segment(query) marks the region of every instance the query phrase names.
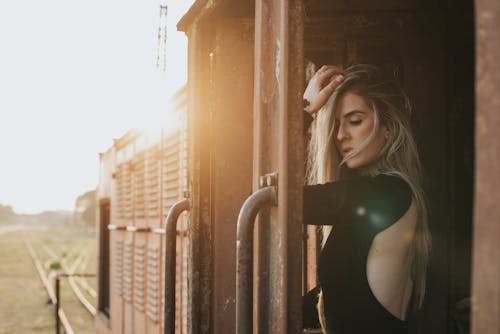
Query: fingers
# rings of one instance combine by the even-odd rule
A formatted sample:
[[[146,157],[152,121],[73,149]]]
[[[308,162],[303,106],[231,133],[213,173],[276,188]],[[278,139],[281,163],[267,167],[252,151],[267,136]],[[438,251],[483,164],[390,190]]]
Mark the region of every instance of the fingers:
[[[315,98],[313,103],[305,110],[309,112],[312,111],[314,112],[319,110],[327,101],[330,96],[340,83],[344,80],[344,76],[341,74],[339,74],[319,91]],[[336,74],[331,74],[334,75]]]
[[[333,69],[342,73],[343,73],[343,70],[340,68],[336,66],[330,65],[324,65],[316,72],[321,72],[331,69]]]
[[[317,76],[318,74],[318,80],[322,85],[329,81],[333,76],[339,74],[343,74],[343,70],[335,66],[327,65],[323,65],[316,73]]]
[[[339,84],[344,80],[344,76],[342,74],[338,74],[335,78],[328,83],[323,89],[329,93],[332,93]]]

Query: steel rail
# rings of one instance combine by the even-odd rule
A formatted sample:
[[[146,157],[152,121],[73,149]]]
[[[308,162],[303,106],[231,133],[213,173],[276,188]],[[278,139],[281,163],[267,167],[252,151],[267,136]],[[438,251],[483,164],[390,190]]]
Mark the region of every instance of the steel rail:
[[[60,273],[62,274],[57,274],[55,279],[56,293],[56,305],[55,303],[56,310],[55,315],[56,313],[56,334],[60,334],[60,326],[59,324],[60,320],[68,322],[67,321],[67,320],[62,308],[61,308],[60,287],[60,278],[63,277],[67,277],[70,279],[74,276],[78,276],[87,277],[96,276],[93,274],[76,274]],[[72,334],[74,333],[70,327],[70,332],[69,333],[65,325],[65,333],[68,334]]]
[[[95,317],[97,313],[96,307],[90,302],[88,300],[84,295],[80,289],[75,279],[76,276],[80,278],[85,277],[95,277],[95,274],[74,274],[76,270],[82,261],[82,257],[78,257],[75,261],[72,266],[68,268],[68,266],[64,264],[66,273],[58,276],[64,277],[68,277],[68,281],[70,285],[72,291],[79,301],[91,315]]]
[[[52,305],[58,305],[57,297],[41,264],[39,259],[30,242],[24,238],[24,242],[33,261],[37,270],[39,277],[43,284],[50,298]],[[67,334],[74,334],[73,330],[63,309],[59,307],[56,311],[56,324],[58,324],[59,318]]]
[[[85,278],[81,277],[76,277],[76,280],[81,287],[93,298],[96,299],[97,297],[97,292],[90,286]],[[88,251],[85,255],[85,261],[80,266],[81,270],[86,270],[88,266],[90,259],[90,258]]]
[[[95,316],[97,313],[95,306],[87,299],[79,287],[86,288],[82,285],[83,277],[94,277],[94,274],[88,274],[87,276],[77,275],[75,276],[77,277],[67,276],[72,291],[78,300],[91,315]],[[66,273],[73,274],[78,266],[80,266],[83,259],[83,255],[78,255],[77,257],[70,267],[67,263],[67,259],[65,258],[61,260],[61,267]],[[47,245],[41,244],[42,249],[55,261],[58,257]],[[76,277],[80,283],[80,287],[79,286],[77,282]],[[79,251],[74,252],[77,254],[82,253]],[[87,283],[87,287],[90,288]],[[62,274],[59,275],[62,276]]]

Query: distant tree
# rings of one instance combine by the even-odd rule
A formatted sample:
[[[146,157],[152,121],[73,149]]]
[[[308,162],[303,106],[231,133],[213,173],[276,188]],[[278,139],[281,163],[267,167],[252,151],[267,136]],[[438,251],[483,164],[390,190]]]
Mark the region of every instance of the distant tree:
[[[15,220],[16,222],[16,215],[11,206],[5,205],[0,204],[0,223],[13,223]]]
[[[43,212],[32,216],[39,224],[48,225],[62,225],[67,224],[70,218],[70,213],[66,212],[58,211],[45,211]]]

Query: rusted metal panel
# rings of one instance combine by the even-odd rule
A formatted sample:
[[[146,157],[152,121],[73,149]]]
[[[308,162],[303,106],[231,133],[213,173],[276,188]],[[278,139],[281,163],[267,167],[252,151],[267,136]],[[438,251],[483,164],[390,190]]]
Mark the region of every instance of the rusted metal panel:
[[[252,190],[252,125],[254,68],[253,63],[254,51],[254,20],[237,18],[231,19],[219,18],[215,26],[215,45],[212,57],[213,75],[214,102],[213,117],[213,142],[214,146],[212,184],[214,197],[212,201],[213,213],[213,301],[211,313],[213,314],[213,333],[231,333],[235,331],[236,265],[236,224],[239,208]]]
[[[256,304],[257,312],[255,318],[257,332],[288,333],[297,333],[301,332],[302,252],[302,227],[301,223],[302,209],[303,163],[302,118],[302,96],[304,78],[303,55],[303,26],[304,10],[302,1],[257,1],[255,9],[256,40],[255,48],[254,125],[254,189],[258,189],[258,180],[261,175],[278,171],[278,207],[261,216],[258,227],[258,236],[255,280],[257,297]]]
[[[184,15],[178,23],[177,26],[178,30],[186,32],[190,30],[197,24],[202,21],[212,20],[215,18],[219,18],[223,17],[228,18],[253,18],[254,14],[254,1],[244,0],[246,1],[222,0],[197,0]]]
[[[192,203],[188,236],[189,236],[189,267],[188,284],[190,288],[188,292],[188,333],[208,333],[210,329],[210,307],[212,283],[211,279],[212,257],[212,229],[210,224],[212,216],[211,200],[212,192],[210,184],[212,144],[211,137],[210,105],[210,76],[211,70],[210,55],[213,51],[213,40],[212,27],[209,22],[198,22],[189,27],[187,34],[189,39],[188,50],[188,119],[187,124],[189,131],[189,161],[188,168],[190,180],[190,186],[189,191]]]
[[[500,54],[500,3],[497,1],[475,0],[477,64],[476,62],[476,114],[475,123],[476,135],[475,139],[476,157],[474,221],[473,291],[472,306],[472,333],[500,333],[500,245],[499,241],[500,233],[500,208],[498,204],[500,200],[500,174],[498,168],[500,161],[500,142],[499,138],[500,128],[500,97],[499,93],[500,85],[500,65],[498,61]]]
[[[340,12],[371,11],[392,11],[415,10],[419,10],[433,8],[437,8],[444,5],[444,1],[420,0],[408,0],[404,1],[396,0],[371,0],[373,1],[359,0],[331,1],[325,0],[316,0],[310,1],[306,0],[307,13],[319,16],[329,16],[337,14]]]
[[[215,6],[216,0],[196,0],[190,8],[184,15],[178,23],[177,26],[178,30],[186,32],[193,29],[198,20],[201,20],[212,13]]]
[[[190,333],[233,332],[234,327],[236,228],[235,224],[239,208],[245,197],[251,192],[252,120],[253,54],[253,22],[245,19],[224,19],[219,16],[218,20],[200,19],[189,27],[189,70],[188,75],[189,107],[188,118],[190,153],[189,173],[192,181],[190,190],[193,205],[190,218],[189,243],[191,251],[189,285]]]

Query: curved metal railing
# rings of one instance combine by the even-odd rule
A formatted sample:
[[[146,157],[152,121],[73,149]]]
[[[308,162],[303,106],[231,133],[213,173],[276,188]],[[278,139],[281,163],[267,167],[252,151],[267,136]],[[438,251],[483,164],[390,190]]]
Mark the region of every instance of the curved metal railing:
[[[175,334],[175,287],[176,265],[176,232],[177,222],[180,215],[183,212],[190,209],[190,203],[188,199],[182,199],[174,204],[169,211],[166,219],[165,238],[165,262],[164,281],[165,285],[164,298],[164,302],[165,306],[164,311],[164,334]]]
[[[239,213],[237,227],[237,261],[236,265],[237,269],[236,282],[236,332],[239,334],[253,334],[253,328],[253,247],[254,225],[255,219],[260,209],[266,206],[272,206],[277,204],[277,192],[276,187],[270,186],[258,190],[251,195],[244,203]]]

